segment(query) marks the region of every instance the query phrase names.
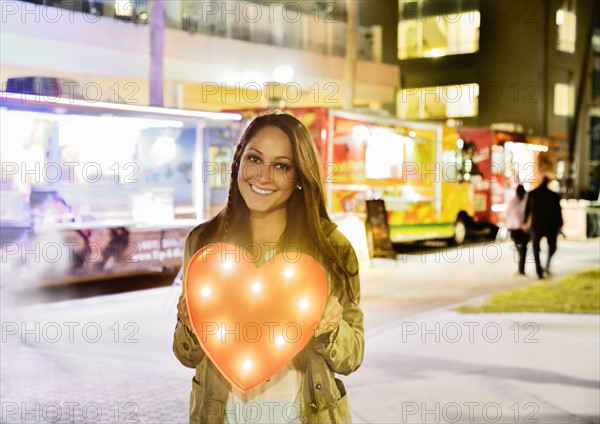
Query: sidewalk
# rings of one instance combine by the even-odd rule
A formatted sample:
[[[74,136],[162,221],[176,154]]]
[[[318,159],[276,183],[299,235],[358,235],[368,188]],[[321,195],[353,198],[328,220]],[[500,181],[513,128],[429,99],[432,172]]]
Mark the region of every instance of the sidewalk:
[[[442,309],[392,323],[367,335],[365,360],[362,367],[346,380],[355,423],[558,423],[600,423],[600,315],[537,314],[531,313],[497,314],[461,314]]]
[[[364,272],[364,285],[381,285],[365,291],[364,306],[368,312],[365,359],[361,369],[344,378],[355,423],[577,423],[600,423],[600,316],[555,314],[457,314],[448,306],[394,319],[388,310],[377,308],[389,285],[400,284],[389,279],[400,271]],[[2,343],[0,392],[2,403],[0,422],[115,423],[186,423],[192,371],[179,364],[170,350],[179,287],[167,287],[130,293],[2,310]]]

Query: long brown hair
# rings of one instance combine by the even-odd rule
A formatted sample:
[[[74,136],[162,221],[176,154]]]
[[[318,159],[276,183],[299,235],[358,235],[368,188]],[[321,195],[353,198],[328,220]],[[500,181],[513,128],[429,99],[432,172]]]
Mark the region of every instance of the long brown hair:
[[[287,224],[282,239],[287,242],[299,242],[303,249],[315,249],[314,255],[332,272],[337,268],[344,276],[356,275],[359,269],[349,270],[336,249],[328,240],[320,220],[331,221],[326,208],[326,199],[321,167],[313,140],[307,128],[296,117],[276,110],[259,115],[248,126],[243,133],[237,146],[232,160],[231,179],[227,204],[211,221],[214,231],[215,239],[231,241],[249,241],[249,212],[238,186],[241,158],[248,143],[261,129],[270,126],[277,127],[287,135],[291,143],[297,178],[296,183],[302,189],[295,189],[287,204]],[[351,299],[356,299],[350,287],[346,282],[348,293]]]

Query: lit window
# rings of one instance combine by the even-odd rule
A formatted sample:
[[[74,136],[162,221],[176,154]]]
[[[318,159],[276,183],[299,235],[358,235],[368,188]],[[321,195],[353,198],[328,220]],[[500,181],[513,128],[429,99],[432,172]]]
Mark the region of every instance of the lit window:
[[[575,53],[576,33],[576,17],[575,13],[563,9],[559,9],[556,14],[556,24],[558,27],[557,50],[569,53]]]
[[[472,53],[478,51],[479,45],[480,12],[475,10],[461,10],[456,7],[441,7],[437,8],[426,3],[406,2],[401,8],[401,14],[398,29],[398,59],[433,57],[439,57],[449,55]]]
[[[572,93],[569,84],[557,83],[554,89],[554,114],[558,116],[570,116],[572,108]]]
[[[477,116],[478,112],[479,84],[469,84],[426,87],[407,84],[404,89],[399,91],[398,98],[399,117],[403,119],[435,119],[469,117]]]

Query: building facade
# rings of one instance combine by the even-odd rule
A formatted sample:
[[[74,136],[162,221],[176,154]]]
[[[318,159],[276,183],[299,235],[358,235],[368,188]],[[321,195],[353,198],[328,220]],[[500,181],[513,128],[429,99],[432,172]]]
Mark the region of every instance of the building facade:
[[[344,1],[312,2],[259,2],[220,0],[179,0],[165,2],[164,65],[164,106],[209,110],[283,105],[340,107],[344,88],[346,30]],[[148,104],[149,98],[151,3],[146,0],[2,0],[1,74],[3,84],[10,78],[26,76],[42,76],[69,79],[78,84],[73,88],[81,97],[96,100]],[[389,50],[383,58],[382,27],[374,22],[371,14],[370,23],[358,25],[356,46],[357,52],[354,105],[365,107],[380,108],[393,106],[400,80],[397,62]],[[397,20],[397,2],[385,2],[392,6],[387,25]]]
[[[544,139],[549,148],[549,159],[568,197],[598,197],[598,129],[592,130],[594,119],[598,114],[598,2],[594,0],[437,0],[400,1],[398,56],[400,60],[402,87],[398,95],[398,116],[406,119],[447,120],[451,125],[492,126]]]

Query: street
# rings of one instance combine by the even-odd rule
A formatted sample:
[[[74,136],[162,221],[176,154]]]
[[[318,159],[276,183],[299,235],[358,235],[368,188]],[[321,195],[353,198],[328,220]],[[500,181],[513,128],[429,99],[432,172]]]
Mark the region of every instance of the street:
[[[170,286],[110,295],[45,303],[28,302],[27,306],[16,307],[20,293],[3,291],[2,299],[2,353],[1,368],[2,422],[97,422],[186,423],[192,371],[179,364],[171,352],[172,331],[175,321],[175,306],[181,288]],[[355,422],[424,422],[413,408],[420,405],[419,397],[401,405],[402,411],[391,407],[396,395],[391,388],[377,383],[385,376],[410,380],[411,376],[395,374],[398,367],[409,367],[416,371],[429,364],[438,384],[448,384],[448,372],[453,371],[469,381],[468,371],[456,365],[446,368],[440,363],[419,356],[418,350],[437,352],[442,346],[435,340],[407,339],[421,329],[422,318],[448,314],[465,329],[477,318],[452,313],[452,306],[477,300],[488,294],[530,284],[538,280],[534,277],[514,278],[516,265],[511,242],[488,242],[455,248],[431,247],[399,254],[396,260],[376,259],[371,268],[362,270],[362,307],[365,314],[366,356],[362,367],[346,380]],[[575,271],[598,266],[600,255],[598,239],[583,241],[560,241],[553,265],[554,278]],[[581,397],[586,414],[597,417],[598,363],[584,359],[573,362],[586,373],[592,372],[584,385],[588,390]],[[496,319],[505,334],[517,334],[511,323],[521,322],[519,341],[527,336],[535,336],[533,329],[522,326],[522,318]],[[537,354],[543,345],[518,345],[510,338],[497,346],[506,354],[522,348],[526,355],[534,347]],[[598,331],[597,316],[576,316],[588,330]],[[597,358],[598,341],[592,339],[585,358]],[[399,353],[414,353],[409,362],[395,362],[393,351]],[[466,354],[455,346],[466,346],[459,342],[451,347],[457,359]],[[527,263],[527,271],[534,276],[533,263]],[[422,387],[413,386],[417,393],[429,393]],[[500,404],[511,406],[509,397]],[[527,415],[527,408],[521,408],[522,418]],[[390,408],[375,408],[376,403]]]

